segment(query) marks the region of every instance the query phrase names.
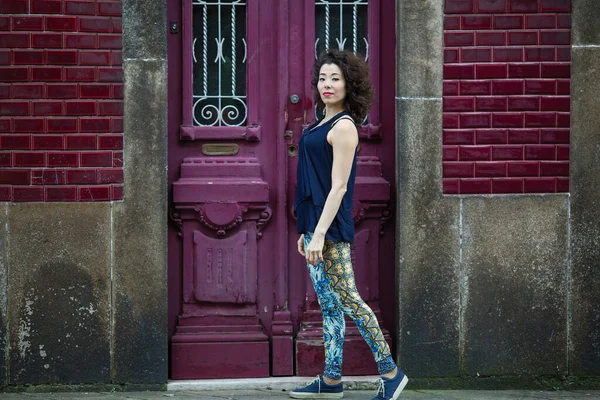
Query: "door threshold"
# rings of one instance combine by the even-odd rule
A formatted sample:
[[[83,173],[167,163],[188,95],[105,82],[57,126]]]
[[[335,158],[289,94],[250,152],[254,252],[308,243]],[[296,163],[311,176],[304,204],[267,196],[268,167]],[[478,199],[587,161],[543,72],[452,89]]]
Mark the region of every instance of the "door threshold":
[[[249,378],[239,379],[208,379],[186,380],[169,380],[167,386],[167,391],[206,391],[229,390],[261,390],[290,391],[311,381],[312,377],[303,377],[291,376],[289,377]],[[373,375],[369,376],[343,376],[344,390],[376,390],[378,386],[378,375]]]

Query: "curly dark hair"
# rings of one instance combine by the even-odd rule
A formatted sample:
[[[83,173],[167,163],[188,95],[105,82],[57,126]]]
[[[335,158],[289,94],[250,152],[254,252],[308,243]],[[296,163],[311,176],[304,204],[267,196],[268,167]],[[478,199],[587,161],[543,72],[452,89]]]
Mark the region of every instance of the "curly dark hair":
[[[369,67],[362,57],[351,52],[347,51],[332,49],[323,51],[312,67],[312,79],[311,83],[315,94],[315,104],[321,109],[325,107],[317,88],[320,70],[323,64],[335,64],[341,69],[345,80],[346,86],[345,108],[350,114],[357,125],[361,125],[364,119],[367,115],[374,101],[374,89],[370,77]]]

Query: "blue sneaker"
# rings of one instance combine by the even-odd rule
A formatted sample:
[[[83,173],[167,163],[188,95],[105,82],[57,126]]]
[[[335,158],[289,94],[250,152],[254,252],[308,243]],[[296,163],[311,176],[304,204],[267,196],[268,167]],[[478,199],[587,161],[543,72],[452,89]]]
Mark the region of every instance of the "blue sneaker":
[[[408,379],[404,373],[398,368],[396,376],[393,378],[380,377],[379,382],[379,386],[378,391],[376,397],[373,397],[372,400],[396,400],[402,392],[408,381]]]
[[[343,383],[332,385],[325,383],[322,376],[318,375],[311,383],[304,387],[296,389],[290,392],[290,397],[297,399],[338,399],[343,398]]]

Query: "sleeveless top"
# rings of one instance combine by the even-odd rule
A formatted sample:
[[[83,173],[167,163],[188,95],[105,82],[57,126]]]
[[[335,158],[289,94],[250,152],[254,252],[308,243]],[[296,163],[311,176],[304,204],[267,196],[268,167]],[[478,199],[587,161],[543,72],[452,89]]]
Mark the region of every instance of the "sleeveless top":
[[[327,135],[330,130],[340,118],[351,115],[347,112],[343,111],[318,127],[319,120],[304,130],[299,142],[297,177],[297,184],[294,205],[294,212],[297,217],[297,230],[298,234],[313,233],[321,216],[326,199],[332,187],[331,175],[333,166],[333,148],[327,141]],[[354,242],[354,224],[352,216],[352,205],[356,172],[356,150],[351,171],[347,184],[347,190],[343,197],[340,207],[325,236],[335,242]]]

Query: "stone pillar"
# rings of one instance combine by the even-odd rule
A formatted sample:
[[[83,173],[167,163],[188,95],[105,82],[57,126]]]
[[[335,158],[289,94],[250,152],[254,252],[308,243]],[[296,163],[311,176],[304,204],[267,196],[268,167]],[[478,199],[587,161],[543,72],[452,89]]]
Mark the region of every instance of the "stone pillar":
[[[572,295],[570,301],[572,312],[570,319],[571,331],[570,367],[572,375],[587,376],[600,376],[600,293],[598,289],[600,283],[600,114],[598,110],[600,87],[600,31],[598,23],[600,19],[600,8],[596,0],[572,0],[572,87],[571,110],[572,120],[571,131],[571,181],[570,185],[571,197],[571,249]]]

